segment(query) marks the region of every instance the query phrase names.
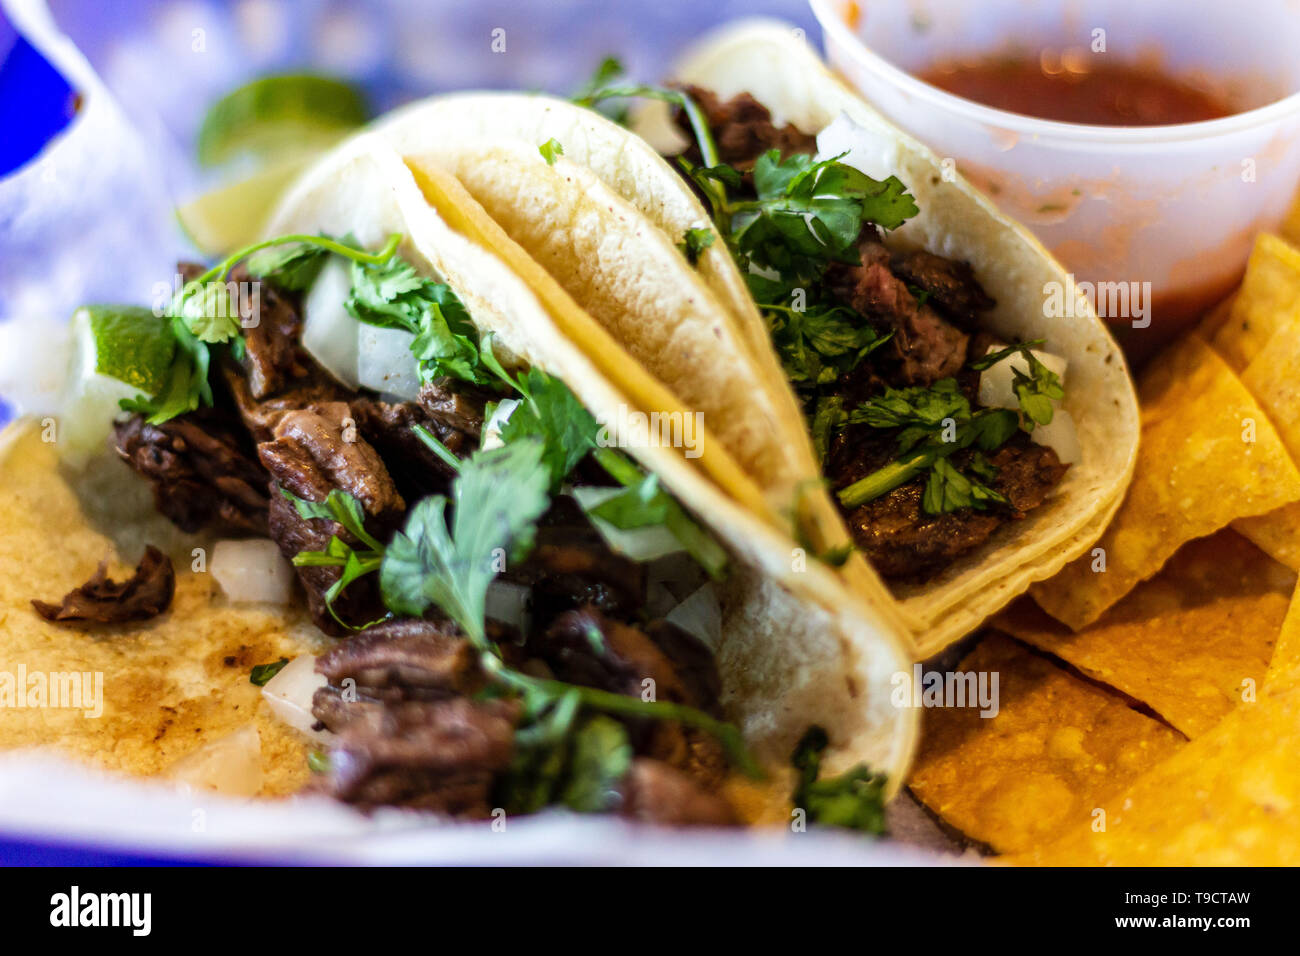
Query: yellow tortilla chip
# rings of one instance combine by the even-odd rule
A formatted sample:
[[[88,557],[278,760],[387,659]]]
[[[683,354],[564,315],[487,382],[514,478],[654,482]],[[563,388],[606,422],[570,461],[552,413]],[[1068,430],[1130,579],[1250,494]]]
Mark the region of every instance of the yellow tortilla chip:
[[[1230,529],[1185,544],[1156,576],[1138,586],[1094,623],[1076,634],[1054,620],[1024,598],[996,618],[993,625],[1066,661],[1086,675],[1139,700],[1190,738],[1207,732],[1243,700],[1243,692],[1252,699],[1262,682],[1296,584],[1296,576]]]
[[[1300,587],[1294,594],[1278,638],[1265,680],[1265,691],[1271,694],[1287,690],[1300,684]]]
[[[998,714],[984,719],[977,707],[926,709],[921,750],[908,785],[916,797],[940,817],[970,837],[1003,852],[1024,851],[1091,817],[1093,810],[1143,772],[1186,744],[1184,738],[1171,728],[1129,707],[1121,698],[1089,684],[1005,636],[990,633],[959,666],[961,670],[998,676]]]
[[[1300,573],[1300,501],[1260,516],[1238,519],[1230,524],[1233,529],[1248,539],[1275,560]]]
[[[1300,250],[1278,236],[1264,233],[1257,238],[1242,284],[1233,302],[1229,318],[1214,334],[1210,342],[1236,372],[1245,369],[1255,357],[1261,353],[1271,337],[1282,328],[1295,328],[1300,321]]]
[[[1267,415],[1227,364],[1196,335],[1187,336],[1153,361],[1141,381],[1143,427],[1136,474],[1123,504],[1093,551],[1067,565],[1057,576],[1030,589],[1034,597],[1047,612],[1076,630],[1087,626],[1140,582],[1157,572],[1184,542],[1216,532],[1238,518],[1264,514],[1300,499],[1300,474]]]
[[[1125,789],[1101,802],[1107,813],[1104,831],[1094,831],[1092,822],[1085,822],[1057,843],[1016,857],[1012,862],[1051,865],[1253,865],[1300,865],[1300,776],[1293,756],[1300,751],[1300,688],[1292,687],[1282,693],[1263,695],[1258,702],[1238,708],[1211,731],[1187,745]]]

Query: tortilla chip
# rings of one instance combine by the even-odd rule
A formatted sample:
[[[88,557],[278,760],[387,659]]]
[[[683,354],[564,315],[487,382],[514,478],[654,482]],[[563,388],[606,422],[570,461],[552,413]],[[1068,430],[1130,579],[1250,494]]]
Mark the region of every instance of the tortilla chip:
[[[1137,776],[1183,746],[1184,738],[1171,728],[1135,710],[1117,696],[1086,683],[1050,661],[1002,635],[990,633],[959,666],[959,670],[998,673],[999,713],[985,720],[977,708],[937,708],[926,710],[921,750],[909,784],[914,795],[940,817],[970,837],[1003,852],[1017,852],[1036,846],[1090,817],[1091,812]]]
[[[1296,584],[1296,575],[1229,529],[1184,545],[1155,577],[1141,584],[1094,623],[1076,634],[1052,619],[1030,601],[1023,598],[993,621],[996,627],[1057,656],[1089,676],[1139,700],[1190,738],[1205,733],[1242,701],[1244,680],[1252,690],[1261,685]]]
[[[1300,245],[1300,191],[1297,192],[1279,229],[1281,236],[1293,244]]]
[[[87,674],[101,688],[102,715],[87,717],[82,707],[25,707],[6,702],[0,726],[0,748],[53,747],[66,756],[118,772],[155,775],[198,748],[252,723],[260,739],[264,796],[292,793],[308,781],[307,741],[273,715],[248,677],[253,666],[317,650],[323,640],[303,615],[261,605],[232,605],[224,600],[210,574],[191,572],[189,544],[206,543],[197,537],[173,551],[177,590],[170,611],[151,621],[90,631],[43,621],[29,606],[31,597],[54,601],[90,576],[101,559],[116,552],[123,560],[110,563],[110,575],[120,580],[139,553],[119,551],[111,540],[95,530],[68,484],[56,476],[53,445],[42,442],[32,427],[18,433],[0,468],[5,493],[0,499],[0,568],[0,671],[12,676],[12,684],[0,677],[0,691],[23,693],[21,675],[53,684],[56,674]],[[149,498],[148,490],[120,461],[99,461],[99,489],[107,494],[104,472],[119,471],[124,484],[98,504],[130,497],[133,491]],[[161,544],[166,543],[165,519],[155,515],[147,533]]]
[[[1183,543],[1215,532],[1239,518],[1264,514],[1300,499],[1300,474],[1267,415],[1227,364],[1197,336],[1190,334],[1153,361],[1141,380],[1143,427],[1136,474],[1122,506],[1096,546],[1104,551],[1105,571],[1094,571],[1096,549],[1066,566],[1057,576],[1030,589],[1044,610],[1076,630],[1087,626],[1140,582],[1155,574]]]
[[[1300,250],[1278,236],[1264,233],[1257,238],[1242,284],[1233,302],[1229,319],[1212,335],[1211,343],[1233,369],[1240,372],[1260,353],[1273,335],[1283,328],[1295,328],[1300,321]]]
[[[1294,594],[1281,629],[1267,673],[1264,686],[1267,693],[1276,693],[1300,685],[1300,587]]]
[[[1294,503],[1260,516],[1240,519],[1231,523],[1233,529],[1248,539],[1275,560],[1295,571],[1300,572],[1300,503]]]
[[[1084,823],[1055,844],[1017,856],[1012,862],[1046,865],[1200,865],[1300,865],[1300,777],[1292,755],[1300,751],[1300,688],[1293,687],[1281,693],[1263,695],[1258,702],[1238,708],[1211,731],[1187,745],[1122,791],[1101,801],[1107,813],[1104,832],[1094,832],[1091,823]]]

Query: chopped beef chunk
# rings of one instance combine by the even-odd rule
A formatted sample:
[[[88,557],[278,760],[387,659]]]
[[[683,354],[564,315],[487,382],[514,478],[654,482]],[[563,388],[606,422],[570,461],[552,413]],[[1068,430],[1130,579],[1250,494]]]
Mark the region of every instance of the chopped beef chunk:
[[[403,806],[467,817],[487,817],[492,809],[490,795],[495,776],[508,767],[513,753],[514,726],[518,717],[518,704],[503,700],[474,700],[463,697],[439,701],[412,701],[386,707],[377,720],[355,720],[343,726],[331,754],[329,771],[317,781],[317,786],[336,798],[366,808],[384,805]]]
[[[474,693],[482,684],[473,649],[466,639],[433,622],[424,620],[394,620],[370,627],[337,646],[317,660],[316,670],[327,677],[330,685],[339,686],[347,678],[354,680],[358,696],[388,703],[405,700],[430,700]]]
[[[895,333],[884,349],[896,364],[896,378],[899,385],[930,385],[940,379],[956,375],[966,361],[969,337],[926,303],[920,303],[908,288],[907,283],[892,271],[889,252],[877,237],[868,237],[859,244],[861,263],[857,265],[833,264],[826,274],[827,287],[836,298],[870,318],[880,320]]]
[[[615,620],[591,606],[559,616],[542,637],[529,646],[561,680],[632,696],[643,696],[652,685],[655,700],[685,704],[719,716],[716,696],[721,685],[711,656],[691,635],[663,621],[644,631]],[[706,786],[717,786],[726,774],[726,758],[714,736],[671,720],[628,721],[634,743],[640,751],[686,772]]]
[[[333,488],[346,491],[360,502],[378,535],[396,526],[406,506],[378,454],[357,434],[347,404],[339,402],[317,404],[285,415],[275,427],[275,438],[258,446],[259,456],[273,479],[269,513],[269,531],[285,557],[291,559],[300,552],[325,550],[331,538],[337,535],[356,548],[361,546],[339,523],[323,519],[304,519],[280,489],[306,501],[323,502]],[[337,636],[347,632],[331,614],[325,595],[343,572],[339,567],[303,567],[295,569],[307,593],[310,613],[319,628]],[[365,576],[346,587],[334,602],[334,612],[351,626],[361,626],[383,615],[374,574]]]
[[[259,456],[278,484],[299,498],[322,502],[332,489],[341,489],[356,498],[370,515],[385,516],[404,511],[405,505],[378,454],[358,433],[348,405],[342,402],[318,403],[286,414],[275,427],[275,439],[258,445]]]
[[[245,372],[250,396],[259,401],[300,386],[305,380],[315,378],[319,367],[303,350],[300,343],[301,323],[296,302],[270,284],[253,280],[242,264],[231,271],[230,281],[245,283],[252,291],[252,313],[258,320],[244,330],[245,351],[241,365]]]
[[[900,581],[921,580],[934,575],[966,553],[984,543],[1006,520],[1019,518],[1040,504],[1068,470],[1052,449],[1032,444],[1026,434],[1020,433],[989,457],[989,462],[1000,471],[990,486],[1010,498],[1011,508],[994,508],[985,512],[967,508],[935,515],[926,514],[922,509],[925,481],[912,481],[850,512],[847,517],[854,540],[884,577]]]
[[[532,617],[538,629],[543,630],[557,615],[588,604],[603,611],[625,617],[637,615],[644,603],[645,585],[645,566],[613,551],[570,497],[556,497],[537,530],[535,546],[525,562],[509,569],[502,575],[503,579],[526,585],[532,589]]]
[[[975,278],[973,271],[968,263],[946,259],[923,250],[917,249],[896,255],[892,263],[894,271],[909,283],[929,294],[929,301],[934,303],[951,318],[965,328],[970,329],[978,325],[981,314],[994,307],[996,303],[985,291]]]
[[[658,760],[640,757],[635,759],[621,786],[623,815],[642,822],[672,826],[695,825],[728,826],[738,822],[730,805],[722,798],[704,790],[686,774]]]
[[[404,494],[415,497],[445,492],[455,472],[412,431],[414,425],[423,426],[458,457],[466,457],[477,449],[484,420],[486,397],[466,390],[456,390],[446,381],[428,383],[421,388],[418,402],[388,403],[365,395],[352,399],[351,406],[361,433],[376,449],[390,468],[394,479]]]
[[[67,593],[58,606],[38,600],[30,601],[38,614],[47,620],[61,622],[73,621],[94,624],[113,624],[151,619],[167,610],[171,603],[175,588],[175,575],[170,558],[153,546],[148,546],[133,575],[120,583],[107,578],[107,565],[102,561],[96,572],[87,582]]]
[[[816,136],[802,132],[791,124],[776,127],[769,110],[748,93],[743,92],[725,101],[709,90],[689,85],[685,91],[699,106],[714,137],[721,161],[737,169],[748,177],[758,157],[774,148],[780,150],[783,159],[793,154],[816,152]],[[701,160],[689,120],[681,110],[674,119],[693,145],[685,155],[696,164]]]
[[[204,529],[265,534],[267,526],[267,478],[233,415],[207,407],[152,426],[140,414],[114,426],[116,451],[135,471],[152,483],[156,508],[183,530],[191,533]]]
[[[258,442],[270,440],[279,421],[284,415],[312,404],[347,400],[353,394],[321,367],[300,345],[301,323],[295,299],[264,282],[251,282],[254,297],[252,305],[257,322],[244,330],[244,355],[241,362],[227,356],[221,367],[222,378],[246,426]],[[231,272],[231,281],[248,280],[242,266]]]

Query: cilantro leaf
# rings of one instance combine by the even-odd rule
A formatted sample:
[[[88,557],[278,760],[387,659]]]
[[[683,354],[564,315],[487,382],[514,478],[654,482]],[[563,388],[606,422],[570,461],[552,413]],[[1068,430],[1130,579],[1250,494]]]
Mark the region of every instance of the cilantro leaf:
[[[557,490],[569,474],[594,447],[598,428],[596,420],[564,382],[534,367],[516,384],[525,398],[500,428],[500,440],[508,445],[526,438],[536,438],[542,442],[542,463],[548,471],[551,490]]]
[[[857,830],[875,835],[884,835],[886,831],[884,800],[885,775],[871,770],[866,764],[859,764],[835,777],[819,780],[822,756],[829,742],[826,731],[814,725],[803,736],[792,755],[791,762],[800,776],[792,799],[795,807],[804,809],[810,823]]]
[[[691,266],[697,265],[700,257],[704,251],[711,247],[716,238],[714,232],[706,227],[694,227],[686,230],[681,241],[676,245]]]
[[[463,463],[453,485],[451,499],[441,495],[425,498],[411,510],[403,530],[394,535],[381,562],[380,581],[385,604],[398,615],[420,617],[433,604],[450,616],[480,649],[488,649],[484,621],[487,588],[495,575],[494,558],[531,536],[534,524],[548,506],[548,473],[542,462],[543,444],[536,439],[525,439],[494,449],[477,451]],[[452,503],[454,512],[449,520],[445,509]]]
[[[1047,425],[1053,420],[1055,408],[1053,402],[1064,398],[1064,388],[1059,376],[1048,368],[1032,351],[1033,347],[1043,344],[1041,340],[1015,344],[987,354],[969,363],[970,368],[981,371],[1017,354],[1023,358],[1028,368],[1027,372],[1018,366],[1012,368],[1013,379],[1012,384],[1023,418],[1023,426],[1026,431],[1032,431],[1036,424]]]
[[[553,137],[539,146],[539,152],[546,162],[548,166],[553,166],[559,156],[564,154],[564,149],[562,144]]]
[[[379,570],[386,547],[368,532],[364,526],[365,514],[363,506],[355,497],[339,489],[332,489],[324,502],[314,502],[302,499],[281,488],[280,493],[293,504],[298,515],[305,520],[329,520],[339,524],[366,547],[359,550],[337,535],[332,536],[323,552],[310,550],[298,552],[291,561],[295,567],[338,567],[342,569],[340,576],[324,593],[326,606],[333,618],[342,626],[350,630],[360,630],[374,622],[356,626],[344,621],[333,608],[335,602],[344,589],[357,579]]]
[[[627,731],[621,723],[605,715],[597,715],[588,719],[577,731],[573,739],[569,778],[560,796],[560,801],[574,811],[595,813],[607,811],[618,804],[619,798],[618,786],[631,767],[633,754]]]
[[[360,321],[378,327],[403,329],[414,334],[411,349],[422,381],[427,382],[443,375],[476,384],[489,384],[494,380],[491,371],[483,367],[480,357],[478,332],[465,308],[450,286],[420,277],[412,265],[395,255],[381,263],[353,262],[351,291],[345,303],[348,313]]]
[[[256,665],[251,669],[249,682],[257,686],[264,686],[285,666],[289,663],[289,658],[283,657],[274,662]]]
[[[938,458],[931,469],[922,500],[923,510],[929,514],[941,514],[963,508],[973,508],[977,510],[986,510],[990,503],[1008,504],[1005,496],[985,485],[977,479],[960,473],[946,458]]]
[[[264,279],[283,289],[290,291],[305,291],[311,287],[329,257],[329,251],[323,247],[306,243],[264,249],[250,256],[246,263],[247,272],[255,277]]]

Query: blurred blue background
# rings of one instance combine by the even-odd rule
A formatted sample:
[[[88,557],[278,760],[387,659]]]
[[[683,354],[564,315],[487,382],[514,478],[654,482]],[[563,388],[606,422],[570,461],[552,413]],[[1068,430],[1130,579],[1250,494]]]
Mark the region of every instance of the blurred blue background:
[[[71,37],[135,120],[147,129],[156,117],[167,134],[180,144],[191,144],[206,105],[233,86],[266,71],[307,68],[334,73],[362,84],[377,111],[432,92],[469,88],[514,88],[569,93],[589,76],[604,55],[616,53],[639,79],[659,78],[681,48],[709,27],[744,16],[775,16],[805,29],[811,38],[821,36],[805,0],[638,0],[444,0],[432,2],[399,2],[395,0],[239,0],[227,4],[197,0],[142,0],[133,4],[98,0],[49,0],[56,23]]]

